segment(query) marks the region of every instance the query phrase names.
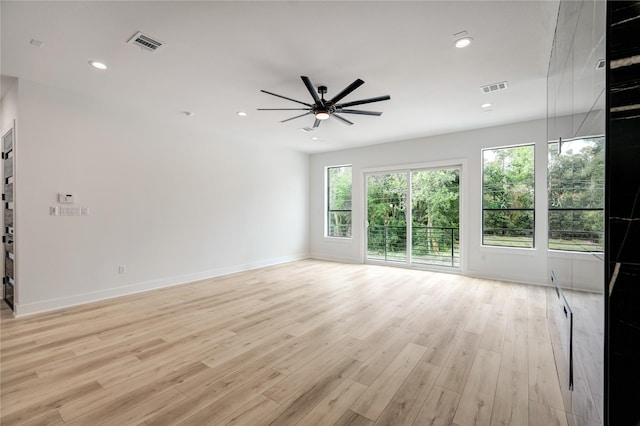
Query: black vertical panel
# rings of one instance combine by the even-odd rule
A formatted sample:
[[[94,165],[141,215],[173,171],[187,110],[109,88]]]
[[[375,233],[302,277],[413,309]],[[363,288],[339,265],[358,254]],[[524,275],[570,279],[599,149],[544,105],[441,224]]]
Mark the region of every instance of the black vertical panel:
[[[607,296],[606,312],[605,395],[605,414],[608,425],[640,425],[640,91],[640,1],[607,1],[607,58],[608,64],[607,87],[606,184],[606,242],[605,259]]]

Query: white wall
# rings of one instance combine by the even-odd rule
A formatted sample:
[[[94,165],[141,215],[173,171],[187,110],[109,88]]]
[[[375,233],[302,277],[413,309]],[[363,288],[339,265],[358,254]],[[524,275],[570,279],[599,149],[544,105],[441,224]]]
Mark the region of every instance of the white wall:
[[[445,135],[313,155],[310,158],[310,252],[313,257],[360,263],[364,261],[365,209],[363,171],[379,168],[397,167],[402,168],[408,165],[463,163],[463,172],[461,176],[461,229],[462,267],[460,272],[466,275],[535,284],[550,285],[548,266],[547,236],[546,155],[546,120],[532,121]],[[481,149],[486,148],[529,143],[536,143],[536,249],[518,249],[481,246]],[[324,238],[325,198],[325,166],[353,164],[353,238],[348,240]],[[559,270],[571,269],[576,259],[590,267],[589,271],[602,269],[602,262],[590,255],[573,253],[569,256],[559,256],[555,266]],[[603,274],[592,274],[588,276],[575,276],[575,282],[564,282],[563,285],[574,288],[601,289]]]
[[[14,120],[17,120],[18,114],[18,88],[17,79],[5,78],[1,79],[3,84],[10,84],[9,88],[3,86],[3,90],[6,90],[6,95],[1,99],[0,106],[0,134],[4,135],[13,125]]]
[[[17,162],[16,246],[19,263],[17,313],[26,314],[306,257],[308,253],[308,155],[266,146],[249,146],[239,141],[224,140],[204,130],[213,126],[196,126],[196,122],[182,117],[171,119],[128,111],[126,106],[100,104],[91,99],[27,81],[19,80],[20,123]],[[49,216],[49,206],[56,206],[59,192],[75,193],[77,206],[89,207],[89,217]],[[119,274],[118,265],[126,265],[127,274]]]

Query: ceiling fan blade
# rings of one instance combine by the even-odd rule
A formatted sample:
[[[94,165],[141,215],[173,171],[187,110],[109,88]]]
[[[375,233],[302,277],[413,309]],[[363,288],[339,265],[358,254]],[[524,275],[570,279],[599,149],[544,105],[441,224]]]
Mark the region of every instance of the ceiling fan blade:
[[[381,116],[383,112],[371,111],[356,110],[350,109],[336,109],[336,112],[343,113],[358,114],[362,115]]]
[[[307,103],[303,102],[287,97],[270,92],[265,90],[261,90],[261,92],[274,96],[288,100],[301,104],[305,105],[309,107],[312,107],[312,105]]]
[[[309,92],[313,98],[316,105],[323,105],[323,104],[320,98],[316,92],[316,90],[310,80],[307,76],[301,76],[301,78]]]
[[[335,96],[328,103],[332,105],[339,101],[345,97],[364,83],[364,81],[360,79],[357,79],[352,83]]]
[[[299,118],[307,115],[311,114],[311,111],[308,112],[297,116],[291,117],[291,118],[280,121],[282,123]]]
[[[313,127],[313,128],[317,128],[320,124],[322,120],[316,119],[315,120]]]
[[[353,122],[350,121],[334,113],[329,116],[339,120],[340,121],[344,124],[349,125],[353,125]]]
[[[309,108],[259,108],[256,110],[271,111],[292,110],[304,110],[308,111],[311,109]]]
[[[382,96],[371,98],[360,100],[349,102],[337,105],[336,106],[337,109],[351,106],[359,105],[376,102],[388,100],[390,99],[390,95],[385,95],[383,96]]]

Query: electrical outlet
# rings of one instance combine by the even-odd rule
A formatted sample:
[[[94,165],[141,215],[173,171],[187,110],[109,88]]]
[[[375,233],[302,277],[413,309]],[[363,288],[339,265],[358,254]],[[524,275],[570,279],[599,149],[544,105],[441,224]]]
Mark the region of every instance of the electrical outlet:
[[[80,207],[76,207],[60,206],[60,215],[63,216],[79,216],[81,215],[81,211]]]
[[[57,216],[58,214],[58,207],[56,206],[50,206],[49,212],[50,216]]]
[[[118,268],[119,275],[120,274],[126,274],[126,265],[120,265]]]

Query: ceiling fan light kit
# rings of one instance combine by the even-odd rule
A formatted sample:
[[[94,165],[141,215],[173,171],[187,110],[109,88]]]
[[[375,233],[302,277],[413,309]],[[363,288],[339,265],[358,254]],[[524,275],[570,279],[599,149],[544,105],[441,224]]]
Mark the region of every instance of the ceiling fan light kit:
[[[274,93],[262,89],[261,92],[294,102],[305,106],[307,108],[258,108],[258,110],[263,110],[279,111],[288,110],[307,111],[301,114],[281,121],[282,123],[312,114],[316,117],[312,128],[317,128],[322,121],[333,118],[347,125],[352,125],[353,123],[345,118],[335,113],[339,113],[378,116],[382,115],[382,112],[349,109],[349,107],[387,100],[391,97],[387,95],[343,103],[338,103],[365,82],[361,79],[357,79],[335,96],[327,101],[324,96],[327,92],[327,86],[318,86],[317,91],[307,76],[301,76],[302,80],[313,99],[313,103],[304,102]]]

